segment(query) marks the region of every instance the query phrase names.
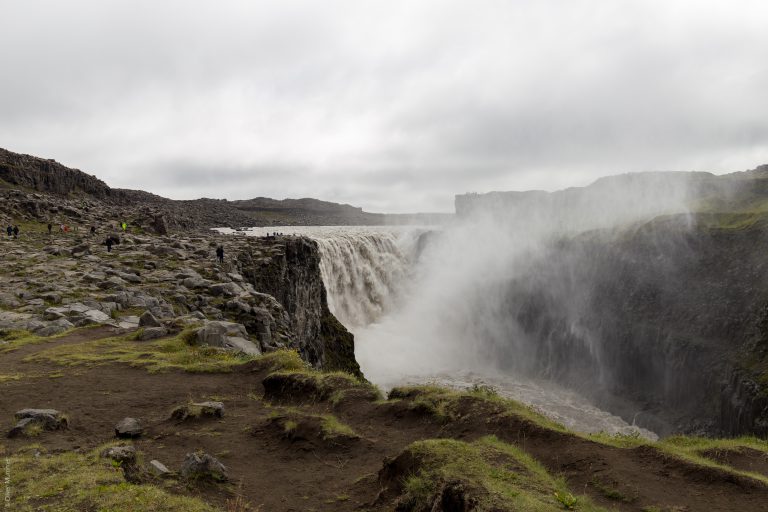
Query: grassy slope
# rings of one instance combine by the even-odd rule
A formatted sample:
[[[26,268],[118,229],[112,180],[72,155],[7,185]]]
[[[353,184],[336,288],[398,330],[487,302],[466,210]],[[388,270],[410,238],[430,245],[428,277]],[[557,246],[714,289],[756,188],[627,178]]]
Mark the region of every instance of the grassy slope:
[[[584,497],[572,495],[563,482],[517,448],[495,438],[487,437],[472,443],[450,440],[422,440],[408,448],[421,462],[418,470],[406,480],[404,499],[425,504],[437,491],[437,486],[451,480],[459,480],[477,496],[484,509],[556,510],[560,509],[599,510]],[[151,371],[226,372],[245,363],[271,369],[271,376],[307,382],[324,392],[330,402],[340,402],[352,388],[375,393],[375,387],[351,375],[340,372],[318,372],[307,368],[296,352],[278,351],[259,357],[240,356],[188,345],[186,332],[173,337],[152,342],[137,342],[129,335],[48,348],[26,358],[67,366],[124,363]],[[206,504],[172,496],[161,486],[126,484],[112,466],[92,453],[85,454],[44,455],[37,457],[24,452],[11,457],[16,496],[27,499],[33,496],[56,497],[57,510],[79,510],[86,502],[101,510],[211,510]],[[502,414],[524,419],[544,428],[561,432],[566,430],[529,407],[500,397],[490,388],[478,388],[463,393],[432,386],[395,388],[387,401],[378,401],[379,405],[405,403],[446,423],[490,407]],[[590,435],[589,440],[624,448],[652,445],[670,456],[768,483],[764,476],[740,471],[704,457],[701,452],[746,447],[768,454],[768,442],[752,438],[719,440],[678,437],[654,443],[629,436]],[[328,435],[355,435],[350,429],[331,415],[314,415]],[[288,431],[309,414],[298,409],[282,409],[282,426]],[[43,341],[19,332],[6,349]],[[467,398],[484,406],[467,410]],[[114,508],[120,503],[131,503],[131,508]]]

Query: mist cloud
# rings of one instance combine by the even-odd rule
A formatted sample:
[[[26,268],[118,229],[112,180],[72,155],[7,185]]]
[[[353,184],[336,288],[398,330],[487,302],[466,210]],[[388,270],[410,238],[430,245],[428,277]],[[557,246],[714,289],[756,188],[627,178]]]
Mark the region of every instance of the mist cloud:
[[[454,193],[525,188],[551,189],[585,184],[604,174],[646,170],[740,171],[768,161],[768,31],[768,10],[761,2],[595,1],[446,2],[368,1],[161,2],[85,1],[60,2],[31,0],[0,5],[0,146],[61,161],[94,174],[116,187],[141,188],[175,198],[214,196],[231,198],[311,196],[359,205],[370,211],[452,211]]]

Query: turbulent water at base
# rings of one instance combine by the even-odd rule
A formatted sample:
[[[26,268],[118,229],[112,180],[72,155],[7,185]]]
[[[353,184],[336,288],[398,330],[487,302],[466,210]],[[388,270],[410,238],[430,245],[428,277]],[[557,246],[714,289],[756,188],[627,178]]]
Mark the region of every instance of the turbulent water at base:
[[[404,384],[436,383],[459,389],[480,385],[492,385],[501,395],[529,405],[550,418],[576,431],[638,434],[653,439],[657,437],[653,432],[630,425],[622,419],[599,408],[577,393],[547,381],[525,377],[514,371],[501,371],[490,364],[482,340],[494,339],[514,345],[507,332],[498,327],[498,319],[493,312],[468,321],[465,302],[473,300],[471,295],[455,291],[472,284],[462,280],[459,264],[447,257],[432,254],[426,263],[421,261],[426,239],[435,233],[428,228],[400,227],[289,227],[250,228],[246,233],[252,236],[264,236],[275,231],[288,235],[303,235],[316,240],[321,252],[321,272],[327,289],[329,308],[355,334],[356,356],[366,377],[385,389]],[[431,276],[430,293],[425,294],[413,284],[426,284],[417,274],[424,272],[423,265],[439,265],[441,271]],[[498,243],[498,236],[492,233],[487,241],[474,231],[464,243]],[[501,271],[493,261],[483,260],[488,279],[498,279]]]

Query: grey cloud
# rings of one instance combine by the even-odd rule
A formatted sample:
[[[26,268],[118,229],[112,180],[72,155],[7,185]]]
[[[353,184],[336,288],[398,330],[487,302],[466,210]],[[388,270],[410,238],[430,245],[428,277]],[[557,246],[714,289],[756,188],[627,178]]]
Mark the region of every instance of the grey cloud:
[[[750,0],[731,5],[713,1],[656,0],[617,2],[548,0],[474,3],[430,0],[422,2],[284,1],[206,3],[202,2],[38,1],[4,3],[0,9],[5,28],[0,34],[0,141],[10,149],[52,158],[97,175],[112,185],[142,188],[174,197],[311,196],[359,205],[371,211],[452,210],[454,193],[515,188],[554,188],[585,184],[604,174],[644,170],[742,170],[768,161],[768,32],[768,7]]]

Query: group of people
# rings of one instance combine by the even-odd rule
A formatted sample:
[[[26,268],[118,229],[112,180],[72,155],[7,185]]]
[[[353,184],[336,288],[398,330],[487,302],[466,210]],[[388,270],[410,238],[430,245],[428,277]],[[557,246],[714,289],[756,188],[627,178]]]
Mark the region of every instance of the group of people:
[[[107,251],[111,253],[113,245],[120,245],[120,239],[117,235],[111,234],[106,239],[104,243],[107,247]],[[17,239],[20,231],[18,225],[8,225],[6,229],[7,237]],[[222,245],[219,245],[216,250],[216,256],[219,263],[223,265],[224,259],[224,249]],[[61,232],[65,233],[71,230],[70,226],[63,224],[59,226]],[[49,236],[52,235],[53,226],[52,222],[47,224],[47,229]],[[89,229],[91,237],[95,235],[97,230],[96,226],[91,225],[90,230]],[[128,226],[126,222],[120,222],[120,227],[125,233]]]

